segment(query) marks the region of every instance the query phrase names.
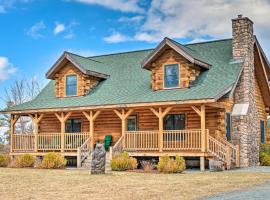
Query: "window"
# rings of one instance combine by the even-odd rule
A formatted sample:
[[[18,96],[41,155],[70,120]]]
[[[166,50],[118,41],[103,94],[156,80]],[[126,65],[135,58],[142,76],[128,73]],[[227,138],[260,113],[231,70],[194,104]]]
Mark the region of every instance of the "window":
[[[73,96],[77,95],[77,75],[70,75],[66,76],[66,96]]]
[[[164,130],[178,130],[185,129],[185,114],[169,114],[164,117]]]
[[[228,141],[231,140],[231,114],[230,113],[226,113],[226,137]]]
[[[70,119],[66,121],[65,130],[66,133],[74,133],[81,132],[81,124],[82,124],[80,119]]]
[[[129,118],[128,116],[127,123],[127,131],[136,131],[137,129],[137,116],[130,116]]]
[[[165,65],[164,68],[164,86],[165,88],[169,88],[178,87],[179,85],[179,65],[177,64],[171,64],[169,65]]]
[[[264,121],[260,121],[261,137],[261,143],[265,143],[265,122]]]

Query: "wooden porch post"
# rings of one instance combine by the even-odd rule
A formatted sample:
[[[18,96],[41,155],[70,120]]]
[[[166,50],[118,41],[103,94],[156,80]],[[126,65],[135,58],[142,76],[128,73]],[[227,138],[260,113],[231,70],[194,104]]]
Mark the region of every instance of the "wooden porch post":
[[[206,132],[205,128],[206,129],[205,114],[205,105],[201,105],[201,137],[202,145],[201,149],[202,147],[202,152],[206,152]]]
[[[201,109],[199,109],[195,106],[191,106],[192,109],[200,116],[201,120],[201,150],[202,152],[206,152],[206,130],[205,115],[205,105],[203,105],[205,104],[201,105]]]
[[[20,116],[16,116],[12,114],[11,113],[10,120],[10,153],[14,152],[13,151],[14,141],[13,137],[14,139],[14,126],[17,121],[19,117]]]
[[[206,131],[205,114],[205,106],[203,103],[201,106],[201,109],[199,109],[195,106],[191,106],[194,111],[200,116],[201,120],[201,152],[205,153],[207,151],[206,148],[206,147],[210,146],[208,144],[208,137],[207,137],[206,136]],[[206,157],[202,156],[200,158],[200,170],[203,171],[205,170],[205,158]],[[208,133],[207,135],[208,136]],[[206,140],[207,139],[207,142]]]
[[[94,139],[94,122],[96,118],[97,118],[101,111],[99,110],[100,111],[96,111],[94,114],[94,111],[89,111],[89,115],[87,112],[83,112],[83,113],[88,120],[89,122],[89,129],[90,133],[89,131],[90,139],[90,146],[92,150],[94,147],[95,140]]]
[[[162,152],[163,150],[163,119],[168,113],[172,108],[173,107],[167,107],[163,113],[162,111],[162,107],[159,107],[158,112],[153,108],[150,108],[151,111],[158,117],[159,121],[159,151]]]
[[[126,120],[134,110],[132,109],[128,110],[127,112],[123,109],[121,109],[121,114],[118,110],[114,110],[114,111],[119,118],[121,119],[122,129],[122,137],[125,137],[126,127]],[[123,140],[123,147],[125,147],[124,142],[126,140]]]
[[[66,115],[63,111],[61,114],[62,115],[60,115],[56,113],[55,114],[56,118],[57,117],[61,124],[61,152],[64,152],[65,140],[65,123],[68,118],[69,118],[72,113],[73,112],[68,112]]]
[[[35,115],[30,114],[28,115],[32,118],[34,125],[34,130],[35,142],[34,151],[37,152],[38,150],[38,137],[39,127],[39,123],[43,117],[45,115],[43,114],[42,114],[38,116],[38,114],[33,114]]]

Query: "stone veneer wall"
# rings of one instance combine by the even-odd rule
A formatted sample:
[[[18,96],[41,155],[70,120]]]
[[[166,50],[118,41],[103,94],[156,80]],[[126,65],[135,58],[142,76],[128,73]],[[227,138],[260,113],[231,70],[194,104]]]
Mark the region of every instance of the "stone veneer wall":
[[[249,19],[245,17],[239,16],[237,18],[232,20],[233,36],[233,41],[232,45],[233,49],[233,59],[243,59],[244,63],[243,64],[244,66],[243,71],[235,91],[234,100],[236,104],[243,103],[249,103],[249,110],[247,116],[235,117],[232,118],[232,125],[233,129],[232,134],[232,139],[239,141],[240,149],[240,163],[241,167],[252,166],[259,164],[259,133],[260,129],[258,121],[258,112],[256,107],[255,94],[255,86],[254,51],[254,43],[255,41],[253,33],[253,22]]]

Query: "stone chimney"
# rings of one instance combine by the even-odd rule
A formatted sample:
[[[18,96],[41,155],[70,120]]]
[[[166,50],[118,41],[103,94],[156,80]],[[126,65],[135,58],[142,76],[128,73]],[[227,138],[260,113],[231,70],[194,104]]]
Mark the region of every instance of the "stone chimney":
[[[259,125],[258,114],[257,109],[255,103],[255,83],[254,60],[254,43],[255,41],[253,33],[253,22],[248,18],[238,14],[238,18],[232,19],[232,33],[233,37],[232,44],[232,58],[236,60],[243,59],[243,70],[239,81],[236,87],[235,92],[234,98],[235,104],[238,104],[248,106],[248,111],[246,115],[240,117],[232,116],[232,129],[233,127],[232,138],[235,140],[239,141],[240,147],[240,163],[242,167],[249,166],[253,166],[258,164],[259,152],[259,135],[258,131],[260,130]]]

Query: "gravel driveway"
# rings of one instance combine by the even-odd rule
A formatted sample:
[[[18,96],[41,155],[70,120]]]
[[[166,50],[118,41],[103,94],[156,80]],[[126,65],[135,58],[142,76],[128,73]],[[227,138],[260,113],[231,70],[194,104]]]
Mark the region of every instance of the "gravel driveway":
[[[243,189],[231,192],[222,193],[205,198],[201,199],[204,200],[270,200],[270,179],[269,181],[263,184],[256,186]],[[233,171],[237,172],[241,171],[246,172],[263,172],[270,173],[270,167],[252,167],[248,168],[244,168],[235,170],[232,170],[233,173]]]

